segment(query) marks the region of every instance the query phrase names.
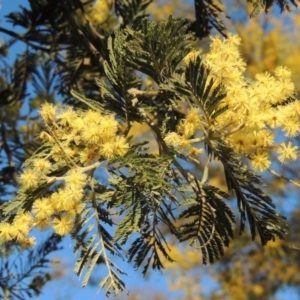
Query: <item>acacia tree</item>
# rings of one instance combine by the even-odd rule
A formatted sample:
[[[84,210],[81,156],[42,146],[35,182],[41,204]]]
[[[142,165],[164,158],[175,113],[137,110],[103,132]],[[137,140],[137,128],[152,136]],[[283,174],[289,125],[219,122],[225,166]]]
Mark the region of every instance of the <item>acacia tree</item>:
[[[52,1],[29,1],[30,8],[8,15],[10,22],[27,29],[24,35],[0,27],[0,30],[15,39],[26,43],[26,50],[10,71],[11,77],[3,79],[3,92],[2,143],[8,163],[3,169],[3,194],[8,185],[19,186],[16,195],[1,206],[3,218],[0,228],[0,236],[7,249],[35,246],[32,229],[44,230],[52,228],[56,234],[52,239],[70,234],[74,241],[74,252],[79,253],[75,269],[76,275],[85,272],[83,285],[87,284],[95,265],[101,260],[107,267],[107,275],[99,284],[110,293],[117,294],[125,289],[124,272],[116,264],[112,255],[125,257],[145,274],[149,266],[161,270],[164,260],[173,261],[168,244],[170,238],[187,243],[199,250],[203,263],[213,263],[221,257],[233,238],[234,213],[227,200],[232,197],[236,198],[239,217],[239,232],[243,233],[247,222],[253,239],[258,235],[263,245],[276,238],[284,238],[287,232],[287,225],[284,217],[277,213],[270,197],[262,188],[262,179],[258,172],[271,169],[271,153],[282,163],[298,160],[297,148],[291,140],[298,134],[299,105],[289,69],[278,66],[273,73],[258,73],[254,80],[244,77],[245,63],[239,52],[240,37],[228,33],[217,15],[222,10],[211,1],[195,1],[195,21],[169,18],[159,23],[146,18],[147,1],[135,1],[97,2],[98,14],[90,6],[94,1]],[[42,124],[38,139],[32,139],[29,129],[33,132],[38,129],[25,126],[26,135],[18,131],[17,122],[20,112],[16,104],[25,100],[29,78],[37,95],[31,103],[32,115],[39,103],[48,101],[38,109]],[[211,184],[211,169],[217,160],[221,165],[227,189]],[[211,29],[218,31],[225,39],[216,36],[211,39],[209,52],[201,53],[193,45],[208,35]],[[149,139],[133,133],[136,122],[148,127],[155,145],[155,152],[149,150]],[[7,295],[18,297],[8,279],[0,285]],[[253,15],[264,7],[267,11],[273,2],[254,2]],[[64,104],[54,104],[54,97],[59,94]],[[19,183],[16,175],[26,157]],[[287,2],[279,1],[281,9],[288,9]],[[127,242],[130,246],[126,255],[122,248]],[[10,110],[15,113],[12,124]],[[35,289],[28,285],[26,292]]]

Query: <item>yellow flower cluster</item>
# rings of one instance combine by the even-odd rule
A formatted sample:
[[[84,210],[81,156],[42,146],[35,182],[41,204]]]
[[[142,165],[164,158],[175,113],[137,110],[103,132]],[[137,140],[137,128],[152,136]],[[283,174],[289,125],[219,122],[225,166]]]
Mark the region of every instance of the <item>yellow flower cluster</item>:
[[[58,235],[67,235],[73,228],[76,214],[80,212],[85,208],[86,204],[83,200],[85,186],[88,179],[86,172],[97,168],[102,161],[124,155],[130,147],[124,137],[117,135],[118,124],[113,115],[103,115],[98,112],[90,110],[86,111],[75,111],[68,107],[58,108],[48,103],[42,106],[40,113],[47,130],[40,134],[40,138],[51,145],[51,151],[47,158],[43,159],[39,158],[35,159],[31,165],[26,168],[20,177],[20,183],[22,187],[29,191],[37,188],[42,181],[49,183],[59,182],[63,183],[58,190],[47,196],[42,196],[34,201],[31,212],[19,213],[12,224],[5,222],[0,224],[0,239],[4,242],[15,240],[25,247],[33,246],[36,238],[28,236],[33,227],[42,230],[52,228]],[[53,163],[64,160],[69,167],[69,171],[63,176],[59,177],[49,176]]]
[[[93,7],[89,15],[89,17],[92,23],[95,24],[102,24],[106,21],[107,21],[110,15],[111,15],[112,1],[113,0],[97,0],[93,6]]]
[[[226,90],[227,96],[220,104],[219,108],[227,105],[229,109],[212,121],[202,111],[202,138],[189,140],[190,124],[185,124],[188,134],[183,134],[184,130],[182,127],[185,121],[177,128],[177,132],[168,133],[165,140],[168,144],[179,147],[189,147],[195,142],[203,141],[208,138],[219,139],[225,142],[238,153],[249,158],[254,171],[263,171],[269,168],[271,164],[270,155],[272,150],[276,151],[280,162],[285,163],[296,160],[298,156],[298,147],[292,145],[291,141],[275,144],[275,134],[291,138],[297,136],[300,131],[300,101],[296,99],[292,101],[285,101],[294,96],[294,85],[291,79],[291,71],[284,67],[277,67],[272,75],[267,72],[255,75],[255,80],[246,79],[244,75],[246,64],[239,53],[240,38],[235,35],[229,35],[228,39],[223,40],[218,37],[212,39],[209,53],[202,56],[206,66],[210,71],[210,77],[214,79],[217,84],[223,84]],[[185,60],[192,60],[188,56]],[[194,57],[195,51],[190,54]],[[201,130],[200,126],[196,127]]]
[[[197,147],[193,147],[192,144],[194,141],[193,139],[189,139],[194,135],[198,129],[202,129],[202,123],[201,118],[202,118],[199,110],[195,108],[191,108],[186,117],[186,118],[181,120],[176,129],[177,132],[172,132],[168,133],[164,139],[167,144],[171,146],[178,147],[179,152],[191,155],[196,156],[202,153],[204,149]]]

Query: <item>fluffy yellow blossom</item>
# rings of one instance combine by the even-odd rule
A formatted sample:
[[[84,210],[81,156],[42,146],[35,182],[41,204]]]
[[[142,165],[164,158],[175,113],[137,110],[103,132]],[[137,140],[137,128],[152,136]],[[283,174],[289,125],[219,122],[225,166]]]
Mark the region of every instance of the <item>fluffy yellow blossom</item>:
[[[249,136],[243,132],[239,131],[231,135],[229,140],[230,142],[230,144],[236,152],[241,153],[247,153],[250,146],[251,146]]]
[[[72,126],[74,131],[77,132],[82,132],[82,131],[84,128],[86,126],[82,117],[78,117],[78,115],[72,122]]]
[[[51,152],[51,156],[54,161],[58,162],[62,160],[68,160],[68,158],[72,158],[75,154],[76,153],[74,149],[70,147],[67,146],[65,142],[61,143],[61,145],[55,144],[52,148]]]
[[[70,214],[70,216],[74,216],[74,218],[76,214],[78,214],[83,211],[86,205],[87,204],[79,202],[75,202],[71,203],[70,201],[70,207],[68,211],[68,214]]]
[[[240,56],[238,48],[240,39],[236,36],[231,36],[230,38],[223,41],[218,37],[212,37],[211,39],[210,52],[206,55],[205,60],[211,71],[215,78],[229,85],[233,85],[240,80],[245,69],[246,64]]]
[[[33,237],[28,237],[24,238],[21,242],[20,240],[20,243],[23,248],[27,248],[32,247],[36,245],[36,239],[33,235]]]
[[[50,217],[54,212],[51,202],[49,198],[42,198],[37,200],[36,200],[33,205],[32,208],[33,213],[37,219],[42,219]]]
[[[300,147],[295,146],[294,147],[290,141],[287,144],[283,143],[281,143],[277,150],[278,156],[278,158],[281,163],[285,163],[291,161],[295,161],[298,157],[298,148]]]
[[[99,153],[100,155],[107,159],[111,159],[115,157],[116,155],[116,154],[113,147],[113,143],[109,142],[105,142],[107,143],[102,144],[100,148]]]
[[[87,180],[87,178],[86,174],[81,171],[80,169],[74,168],[67,172],[65,179],[66,184],[72,189],[77,189],[81,190],[81,189],[85,184]]]
[[[34,170],[30,169],[27,169],[21,174],[20,179],[20,184],[26,188],[27,189],[33,189],[37,187],[38,185],[39,176]]]
[[[98,127],[99,126],[85,126],[83,130],[82,129],[81,137],[83,141],[85,144],[94,145],[98,145],[101,141],[102,140],[101,133]]]
[[[129,145],[124,137],[120,136],[116,136],[116,137],[112,143],[112,147],[114,151],[116,156],[124,156],[128,150],[129,149]]]
[[[290,116],[294,117],[298,116],[299,118],[300,114],[300,101],[298,100],[296,100],[280,108],[280,111],[281,113],[289,118]]]
[[[257,151],[259,152],[252,155],[251,154],[251,159],[250,161],[252,166],[255,171],[257,171],[261,172],[266,170],[270,167],[271,163],[270,158],[269,160],[269,155],[267,152]]]
[[[53,222],[53,226],[52,226],[55,232],[60,235],[63,236],[71,232],[72,229],[74,225],[73,218],[68,214],[64,215],[66,216],[58,217],[54,218]]]
[[[92,147],[86,147],[79,153],[80,161],[82,164],[86,166],[91,164],[99,159],[99,155],[97,147],[93,146],[95,147],[90,146]]]
[[[270,82],[275,82],[275,78],[268,72],[263,72],[265,73],[259,73],[255,75],[255,79],[256,79],[258,83],[265,84],[269,83]]]
[[[65,196],[65,201],[72,204],[69,205],[74,205],[71,203],[78,203],[82,201],[84,194],[84,193],[83,189],[78,189],[70,188],[66,187],[63,191]]]
[[[276,67],[276,68],[274,72],[276,77],[278,77],[280,79],[290,79],[292,74],[291,70],[286,67],[280,66]]]
[[[16,224],[20,223],[30,225],[32,222],[32,216],[30,212],[26,212],[16,216],[14,220],[14,224]]]
[[[256,133],[258,139],[260,144],[264,147],[267,147],[273,144],[274,140],[274,133],[272,131],[265,129],[263,130],[261,130]]]
[[[17,241],[21,241],[28,236],[29,232],[30,232],[30,228],[28,226],[20,224],[17,225],[19,226],[15,226],[16,235],[15,237]]]
[[[99,126],[99,130],[101,137],[101,139],[103,143],[109,141],[116,136],[116,134],[118,130],[118,123],[113,115],[107,115],[102,117],[101,123]]]
[[[71,130],[73,131],[68,131],[64,133],[61,137],[61,140],[64,141],[65,144],[72,147],[73,146],[69,144],[75,143],[76,145],[80,145],[81,143],[81,135],[75,130]]]
[[[72,125],[73,128],[73,120],[77,118],[77,114],[76,113],[71,107],[67,107],[67,108],[59,113],[57,117],[58,117],[58,124],[63,126]]]
[[[82,119],[84,123],[85,124],[89,126],[100,123],[103,117],[99,111],[89,110],[85,112]]]
[[[238,35],[230,33],[229,32],[227,40],[231,45],[235,46],[239,46],[241,43],[241,39]]]
[[[280,114],[277,109],[271,108],[264,115],[264,119],[267,125],[268,125],[272,128],[278,128],[283,124],[283,120],[284,122],[282,111]]]
[[[90,14],[89,13],[89,17],[92,23],[97,24],[101,24],[108,20],[108,19],[110,15],[110,11],[112,3],[112,1],[110,0],[97,0],[95,3],[93,8]]]
[[[48,123],[52,123],[54,121],[56,113],[56,107],[51,103],[47,103],[43,104],[39,112],[39,113],[44,121],[44,122]]]
[[[28,235],[30,230],[32,226],[32,217],[30,213],[28,212],[16,216],[16,217],[14,220],[13,225],[16,231],[16,239],[19,241],[23,239]]]
[[[180,144],[180,140],[183,139],[175,132],[171,132],[169,133],[165,136],[164,140],[168,145],[176,147],[177,146]]]
[[[42,158],[38,158],[34,160],[33,165],[34,169],[41,171],[43,173],[47,172],[51,167],[51,163],[47,160]]]
[[[299,120],[296,118],[292,118],[294,117],[287,119],[284,123],[282,127],[282,129],[287,137],[295,137],[299,134],[300,130]]]
[[[191,108],[187,114],[186,118],[184,118],[188,121],[187,122],[195,124],[196,127],[199,127],[200,125],[200,124],[202,117],[200,112],[199,109],[192,107],[194,108]]]
[[[266,118],[264,114],[259,113],[256,111],[250,111],[250,112],[247,119],[247,123],[246,125],[251,128],[253,128],[253,130],[257,130],[261,129],[265,127],[265,120]]]
[[[55,213],[60,212],[65,210],[67,198],[66,191],[66,189],[59,189],[58,191],[51,194],[50,198],[51,204]]]
[[[282,101],[289,97],[291,97],[295,92],[295,87],[294,83],[289,80],[281,80],[283,81],[279,81],[281,90],[281,95]]]
[[[177,132],[178,132],[183,135],[187,139],[194,135],[197,128],[194,123],[190,122],[183,118],[177,127]]]
[[[17,233],[15,227],[11,224],[7,222],[2,222],[4,223],[0,223],[0,239],[4,241],[5,242],[13,240],[16,237]]]

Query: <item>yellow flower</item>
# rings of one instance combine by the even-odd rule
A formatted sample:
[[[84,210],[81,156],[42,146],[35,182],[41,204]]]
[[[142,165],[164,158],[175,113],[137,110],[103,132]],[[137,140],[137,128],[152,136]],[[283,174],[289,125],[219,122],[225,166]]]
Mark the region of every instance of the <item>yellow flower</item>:
[[[113,115],[102,116],[101,124],[99,126],[99,135],[100,133],[102,143],[108,142],[109,141],[116,136],[118,129],[118,123]]]
[[[177,131],[181,134],[186,138],[190,138],[191,136],[195,134],[196,128],[194,124],[195,123],[189,122],[186,120],[181,120],[181,121],[177,127]]]
[[[74,156],[76,153],[76,148],[67,147],[69,146],[64,142],[60,144],[62,145],[61,146],[57,144],[56,144],[53,146],[50,154],[52,159],[57,162],[64,160],[69,161],[70,158],[74,157]]]
[[[115,140],[112,142],[112,146],[116,156],[124,156],[127,152],[129,148],[129,146],[125,138],[121,136],[116,136]]]
[[[100,155],[107,159],[111,159],[115,157],[116,155],[116,154],[113,147],[113,143],[109,142],[107,142],[103,144],[100,149],[99,152]]]
[[[282,80],[281,82],[280,80],[281,93],[280,95],[282,99],[282,101],[289,97],[293,95],[295,91],[295,87],[294,83],[289,80]]]
[[[290,161],[295,161],[298,157],[298,148],[300,148],[296,146],[292,146],[292,144],[289,140],[288,144],[282,143],[280,145],[278,149],[277,148],[277,153],[279,154],[278,158],[281,163],[284,163]]]
[[[101,133],[98,127],[94,124],[89,124],[84,127],[81,134],[81,137],[83,141],[84,142],[91,145],[97,145],[101,142],[102,136],[101,138]]]
[[[16,234],[16,236],[15,237],[17,241],[21,241],[28,235],[30,230],[28,226],[23,225],[22,227],[20,223],[18,226],[15,226]]]
[[[254,170],[257,171],[261,172],[266,170],[270,167],[271,163],[268,153],[266,152],[259,151],[259,152],[252,155],[251,156],[251,164]]]
[[[227,41],[231,44],[235,46],[239,46],[241,43],[241,38],[237,35],[230,33],[228,35]]]
[[[250,111],[247,120],[247,126],[248,126],[254,129],[263,129],[261,128],[265,127],[265,116],[261,113],[256,112],[258,111],[251,111],[251,114]]]
[[[27,189],[33,189],[37,187],[38,185],[38,175],[35,171],[30,169],[26,169],[21,175],[20,177],[20,181],[21,185],[25,187]]]
[[[282,126],[282,130],[284,131],[286,136],[290,137],[294,137],[297,136],[300,131],[300,127],[299,122],[296,118],[290,118],[286,120]]]
[[[95,3],[93,8],[90,14],[89,15],[90,20],[95,24],[101,24],[103,23],[109,18],[110,14],[111,5],[112,1],[110,0],[97,0]]]
[[[51,202],[49,198],[42,198],[37,200],[36,200],[33,205],[32,208],[33,213],[37,219],[42,219],[50,217],[54,212]]]
[[[67,205],[66,204],[67,200],[68,202],[68,196],[66,190],[66,188],[62,189],[60,189],[56,192],[52,193],[51,197],[50,195],[51,203],[51,204],[55,213],[57,213],[65,210]]]
[[[175,132],[171,132],[169,133],[165,136],[164,140],[166,143],[167,144],[171,146],[175,146],[175,147],[179,145],[182,138]]]
[[[72,205],[72,203],[80,203],[82,201],[84,194],[83,189],[77,189],[79,188],[73,189],[75,188],[70,188],[66,187],[64,190],[65,199],[64,203],[65,202],[71,203],[69,204]],[[66,205],[68,205],[67,203]]]
[[[86,205],[84,204],[86,203],[76,202],[72,202],[74,203],[70,203],[70,207],[68,211],[68,214],[70,214],[70,216],[75,216],[75,215],[80,213],[81,212],[82,212]]]
[[[16,237],[17,233],[15,227],[11,224],[7,222],[3,222],[5,223],[0,223],[0,238],[5,242],[13,240]]]
[[[34,169],[36,169],[44,173],[48,171],[51,167],[51,163],[47,160],[42,158],[38,158],[36,159],[35,159],[33,163]]]
[[[195,127],[199,127],[200,126],[200,122],[202,117],[199,110],[196,108],[191,108],[188,113],[185,119],[186,119],[186,121],[190,123],[195,124]]]
[[[265,118],[266,124],[270,126],[272,128],[277,128],[281,126],[283,122],[283,116],[282,112],[280,112],[276,109],[272,109],[274,108],[270,109],[269,109],[267,113],[265,114]]]
[[[62,236],[66,235],[66,234],[70,233],[73,227],[73,217],[68,214],[66,214],[66,215],[59,218],[58,217],[54,218],[53,223],[53,228],[56,233]]]
[[[266,72],[264,73],[259,73],[255,75],[255,79],[260,83],[262,84],[266,84],[272,81],[273,83],[275,80],[273,76],[272,77],[270,73]]]
[[[25,237],[22,241],[21,239],[20,243],[23,248],[27,248],[32,247],[36,245],[36,239],[33,235],[33,237]]]
[[[66,175],[68,175],[65,177],[65,181],[70,188],[73,189],[81,189],[85,184],[87,180],[87,178],[86,174],[81,171],[80,169],[74,168],[70,170],[69,170]]]
[[[275,70],[274,72],[277,78],[278,77],[280,79],[290,79],[292,74],[291,70],[286,67],[280,66],[278,66]]]
[[[85,126],[85,125],[84,121],[82,117],[77,117],[73,120],[72,124],[73,130],[76,132],[82,132],[82,131]]]
[[[26,224],[30,225],[32,222],[32,216],[30,212],[27,212],[23,213],[19,215],[18,214],[14,220],[14,224],[20,223],[25,224]]]
[[[13,225],[16,231],[16,238],[19,242],[21,240],[29,234],[30,229],[32,226],[33,222],[31,214],[28,212],[22,214],[17,216],[14,220]]]
[[[47,103],[43,104],[39,112],[39,113],[44,121],[44,122],[48,123],[52,123],[54,120],[56,112],[56,107],[51,103]]]
[[[58,124],[62,125],[63,126],[72,125],[73,127],[73,121],[77,118],[77,114],[76,113],[71,107],[67,107],[66,109],[59,113],[57,117],[58,117]]]
[[[248,135],[241,131],[239,131],[231,135],[229,140],[231,145],[234,149],[236,151],[239,153],[247,153],[250,146],[250,142],[251,142]]]
[[[91,147],[86,147],[81,151],[79,155],[80,159],[80,162],[85,166],[92,164],[94,162],[99,159],[99,155],[96,147],[89,146]]]
[[[90,126],[92,122],[93,123],[98,124],[102,121],[101,120],[103,117],[100,112],[93,110],[87,110],[83,116],[83,120],[86,125]]]
[[[257,137],[260,142],[260,144],[264,147],[266,147],[272,145],[274,140],[274,133],[272,131],[268,130],[261,130],[257,132]]]

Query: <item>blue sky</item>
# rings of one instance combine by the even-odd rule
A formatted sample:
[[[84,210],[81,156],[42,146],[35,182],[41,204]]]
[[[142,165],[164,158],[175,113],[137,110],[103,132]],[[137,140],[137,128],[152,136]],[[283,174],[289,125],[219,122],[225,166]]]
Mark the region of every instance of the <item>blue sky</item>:
[[[64,249],[51,255],[53,258],[57,257],[63,260],[63,269],[68,272],[68,276],[61,279],[51,281],[42,292],[44,293],[35,299],[41,300],[65,300],[98,299],[104,299],[103,291],[96,295],[98,289],[97,285],[82,289],[80,286],[80,279],[72,273],[75,261],[72,251],[72,241],[67,237],[62,244]],[[128,266],[127,264],[120,262],[122,268],[131,276],[123,278],[128,287],[128,289],[134,292],[136,287],[139,286],[139,292],[144,294],[146,299],[152,299],[151,292],[159,290],[163,292],[168,290],[165,278],[161,273],[157,272],[152,274],[147,281],[142,278],[141,271],[135,272],[132,266]],[[26,6],[27,1],[21,0],[0,0],[2,5],[0,12],[0,26],[6,27],[9,26],[5,23],[4,16],[11,11],[15,10],[21,4]],[[288,288],[279,294],[277,298],[282,299],[296,300],[300,298],[291,292]],[[21,52],[23,47],[22,43],[16,43],[10,53],[10,57],[13,58],[16,54]],[[104,274],[104,267],[103,266],[96,268],[96,274],[92,277],[99,280]],[[204,276],[203,280],[200,284],[207,288],[208,290],[213,287],[211,282],[208,278],[208,276]],[[200,266],[203,273],[208,273],[209,266]],[[174,299],[176,294],[168,292],[168,299]],[[5,34],[0,32],[0,38],[5,40],[8,38]],[[126,300],[128,298],[125,293],[119,298],[117,298]],[[39,235],[37,239],[42,240],[43,236]]]

